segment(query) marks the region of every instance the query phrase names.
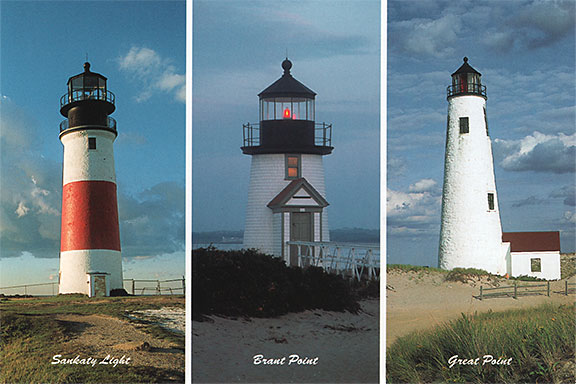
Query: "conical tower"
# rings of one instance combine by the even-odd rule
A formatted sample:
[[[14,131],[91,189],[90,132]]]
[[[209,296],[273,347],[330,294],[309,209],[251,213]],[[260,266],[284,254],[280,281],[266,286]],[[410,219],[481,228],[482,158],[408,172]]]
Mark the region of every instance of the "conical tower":
[[[439,254],[439,266],[444,269],[452,269],[457,267],[482,269],[495,274],[507,274],[508,244],[502,244],[502,232],[494,172],[492,151],[486,115],[486,87],[481,84],[481,74],[469,65],[466,56],[463,65],[452,76],[452,85],[448,87],[448,110],[441,226]]]

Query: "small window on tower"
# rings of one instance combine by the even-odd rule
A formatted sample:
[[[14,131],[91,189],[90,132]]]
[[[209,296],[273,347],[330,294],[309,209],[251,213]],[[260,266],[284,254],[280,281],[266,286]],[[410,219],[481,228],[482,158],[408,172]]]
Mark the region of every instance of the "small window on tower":
[[[531,265],[531,272],[541,272],[541,259],[539,258],[532,258],[530,259]]]
[[[296,179],[301,177],[301,160],[300,155],[286,155],[285,161],[286,169],[285,175],[285,179]]]
[[[486,135],[489,136],[488,124],[487,119],[486,110],[485,106],[483,110],[484,112],[484,116],[486,131]]]
[[[96,138],[90,137],[92,138],[88,138],[88,149],[93,150],[97,149],[96,148]]]
[[[460,128],[460,134],[469,133],[469,118],[467,117],[461,117],[459,118]]]
[[[494,193],[488,193],[488,206],[489,210],[494,210],[495,208]]]

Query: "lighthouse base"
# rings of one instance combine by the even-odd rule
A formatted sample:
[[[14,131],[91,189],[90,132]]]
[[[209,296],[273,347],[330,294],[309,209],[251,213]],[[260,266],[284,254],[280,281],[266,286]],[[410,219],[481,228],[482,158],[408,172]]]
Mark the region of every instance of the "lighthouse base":
[[[69,294],[76,293],[85,294],[89,296],[100,295],[109,295],[110,291],[116,289],[123,289],[122,260],[121,251],[105,250],[76,250],[70,251],[60,252],[60,265],[59,294]]]

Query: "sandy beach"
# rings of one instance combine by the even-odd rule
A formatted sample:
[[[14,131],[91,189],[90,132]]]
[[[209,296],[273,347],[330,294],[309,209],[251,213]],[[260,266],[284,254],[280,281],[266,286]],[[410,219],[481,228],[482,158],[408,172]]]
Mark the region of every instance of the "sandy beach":
[[[200,322],[192,321],[192,347],[193,351],[192,376],[194,383],[377,383],[379,371],[379,299],[361,301],[362,311],[357,315],[346,312],[332,312],[317,310],[294,313],[271,319],[232,319],[212,316],[209,321]],[[277,364],[264,364],[264,359],[274,359]],[[256,355],[262,355],[260,362],[255,364]],[[296,359],[293,355],[298,355],[301,361],[289,362]]]
[[[500,311],[530,307],[546,303],[569,304],[574,304],[576,295],[572,294],[567,296],[558,293],[564,291],[564,281],[556,281],[551,283],[551,297],[542,294],[529,296],[521,296],[516,299],[510,297],[488,298],[481,301],[473,297],[478,295],[480,285],[491,286],[495,283],[505,287],[514,283],[505,279],[476,281],[464,283],[444,281],[444,275],[437,272],[424,273],[392,271],[387,274],[387,284],[386,347],[390,346],[397,338],[414,331],[432,328],[444,322],[458,318],[462,313],[471,314],[475,312]],[[572,277],[569,282],[576,282],[576,277]],[[526,284],[525,281],[517,284]]]

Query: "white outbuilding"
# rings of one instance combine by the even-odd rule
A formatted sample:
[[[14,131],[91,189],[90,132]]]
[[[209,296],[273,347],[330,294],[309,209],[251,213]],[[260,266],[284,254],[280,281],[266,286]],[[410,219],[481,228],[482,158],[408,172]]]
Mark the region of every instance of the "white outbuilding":
[[[561,278],[560,247],[560,236],[558,231],[553,232],[513,232],[503,233],[502,241],[511,243],[511,277],[528,276],[549,280],[556,280]]]

